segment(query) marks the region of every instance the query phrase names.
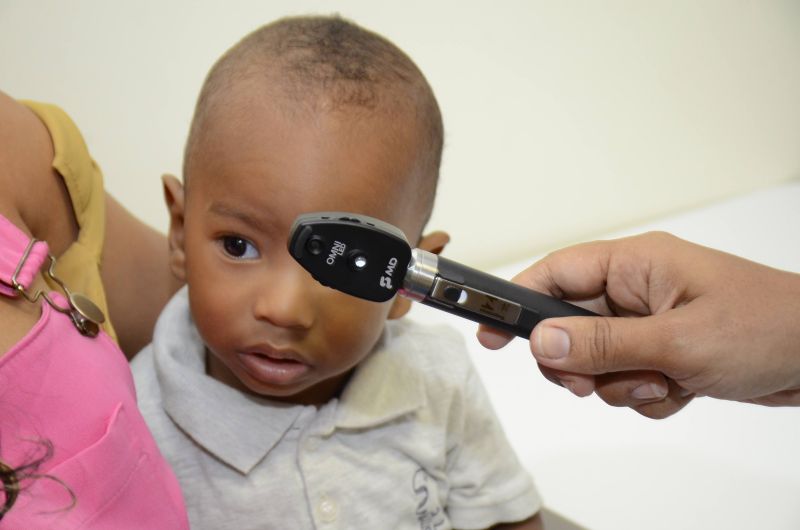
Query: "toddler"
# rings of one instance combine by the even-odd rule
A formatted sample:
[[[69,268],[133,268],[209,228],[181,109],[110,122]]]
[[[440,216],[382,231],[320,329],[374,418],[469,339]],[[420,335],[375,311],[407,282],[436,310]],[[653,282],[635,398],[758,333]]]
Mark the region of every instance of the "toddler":
[[[382,304],[357,299],[318,284],[289,255],[285,243],[296,215],[316,211],[349,211],[379,218],[401,228],[418,247],[438,253],[449,239],[442,231],[421,235],[432,208],[444,136],[438,105],[424,77],[409,58],[388,40],[337,17],[286,18],[255,31],[227,52],[212,68],[201,91],[186,147],[183,184],[169,175],[163,180],[170,217],[171,270],[187,284],[161,313],[152,344],[135,358],[133,366],[142,412],[182,485],[192,528],[472,529],[512,523],[504,528],[538,528],[541,502],[531,480],[511,450],[458,334],[443,327],[429,328],[401,319],[411,304],[401,297]]]

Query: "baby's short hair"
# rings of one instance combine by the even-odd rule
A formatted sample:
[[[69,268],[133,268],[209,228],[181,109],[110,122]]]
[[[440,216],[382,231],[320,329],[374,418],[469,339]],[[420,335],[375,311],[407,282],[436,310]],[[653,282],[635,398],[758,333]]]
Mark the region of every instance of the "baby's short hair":
[[[437,101],[424,76],[411,59],[396,46],[383,37],[338,16],[286,17],[253,31],[225,53],[209,71],[198,98],[184,154],[184,178],[188,178],[187,171],[188,160],[201,134],[204,123],[220,96],[239,83],[266,80],[273,83],[271,87],[293,102],[316,104],[323,100],[326,110],[345,110],[352,108],[369,112],[400,103],[404,112],[412,112],[422,135],[423,152],[419,153],[422,171],[422,182],[415,183],[426,216],[430,214],[436,190],[443,146],[443,124]]]

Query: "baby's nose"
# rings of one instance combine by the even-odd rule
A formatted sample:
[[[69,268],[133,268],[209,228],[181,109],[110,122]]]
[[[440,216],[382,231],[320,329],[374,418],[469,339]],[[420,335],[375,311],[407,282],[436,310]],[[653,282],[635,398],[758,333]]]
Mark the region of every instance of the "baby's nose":
[[[313,325],[315,310],[314,312],[313,286],[302,269],[294,266],[273,271],[265,277],[263,284],[259,286],[253,309],[255,318],[268,322],[276,327],[287,328],[308,329]]]

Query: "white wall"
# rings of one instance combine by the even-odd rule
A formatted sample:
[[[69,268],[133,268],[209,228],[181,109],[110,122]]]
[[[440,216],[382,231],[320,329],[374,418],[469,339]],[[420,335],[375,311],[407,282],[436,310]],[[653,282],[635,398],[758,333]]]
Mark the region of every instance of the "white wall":
[[[448,255],[477,266],[490,266],[718,198],[798,176],[800,167],[800,2],[790,1],[683,0],[666,2],[608,1],[429,2],[315,1],[133,2],[0,0],[0,88],[14,96],[55,101],[72,113],[106,174],[109,189],[136,213],[160,229],[166,226],[158,178],[163,171],[179,172],[181,151],[197,90],[208,67],[231,44],[258,25],[287,14],[339,12],[389,37],[417,61],[436,91],[444,113],[447,135],[440,198],[430,227],[449,229],[454,239]]]

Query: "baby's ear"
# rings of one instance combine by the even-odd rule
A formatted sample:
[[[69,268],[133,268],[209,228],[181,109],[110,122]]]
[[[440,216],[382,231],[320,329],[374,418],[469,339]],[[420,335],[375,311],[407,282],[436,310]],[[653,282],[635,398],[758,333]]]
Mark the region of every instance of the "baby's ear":
[[[163,189],[165,201],[168,211],[170,222],[168,234],[169,250],[169,266],[176,278],[184,282],[186,281],[186,271],[184,241],[185,227],[185,193],[182,185],[178,178],[170,174],[163,174],[162,179]]]
[[[443,250],[450,240],[449,234],[443,231],[435,231],[422,236],[417,246],[419,248],[435,254],[440,254]]]
[[[446,232],[440,231],[434,231],[421,237],[417,247],[423,250],[436,254],[441,253],[450,240],[449,236]],[[396,319],[405,315],[411,309],[411,300],[402,296],[396,296],[394,300],[388,316],[389,319]]]

